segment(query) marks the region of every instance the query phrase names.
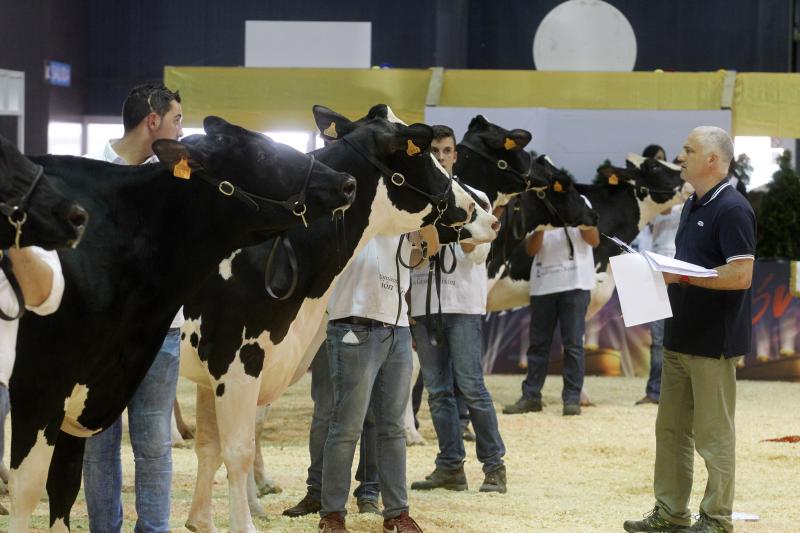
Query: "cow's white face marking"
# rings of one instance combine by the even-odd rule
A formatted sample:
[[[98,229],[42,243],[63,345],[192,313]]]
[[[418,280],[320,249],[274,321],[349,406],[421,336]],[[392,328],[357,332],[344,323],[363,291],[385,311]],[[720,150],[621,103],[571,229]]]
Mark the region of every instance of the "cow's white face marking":
[[[225,281],[229,280],[232,276],[232,263],[235,256],[241,252],[241,249],[237,249],[227,258],[222,260],[219,265],[219,274]]]
[[[407,125],[407,124],[396,116],[393,112],[391,108],[387,105],[387,120],[392,123],[400,124],[408,126]]]
[[[469,230],[471,237],[462,241],[468,243],[477,244],[488,243],[494,240],[497,236],[497,232],[491,227],[498,220],[495,216],[483,209],[480,205],[476,203],[475,207],[477,215],[475,220],[464,225],[465,229]]]
[[[61,430],[71,435],[78,437],[87,437],[99,433],[101,430],[91,430],[78,423],[77,420],[84,410],[89,391],[88,386],[81,384],[76,384],[73,389],[70,395],[65,399],[64,406],[65,415],[61,425]]]

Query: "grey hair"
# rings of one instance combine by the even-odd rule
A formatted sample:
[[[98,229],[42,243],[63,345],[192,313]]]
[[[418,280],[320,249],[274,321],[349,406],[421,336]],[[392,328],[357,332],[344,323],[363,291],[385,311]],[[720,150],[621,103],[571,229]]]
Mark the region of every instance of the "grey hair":
[[[706,150],[713,152],[720,156],[722,165],[726,170],[734,158],[734,151],[733,142],[730,136],[724,129],[714,126],[700,126],[693,130]]]

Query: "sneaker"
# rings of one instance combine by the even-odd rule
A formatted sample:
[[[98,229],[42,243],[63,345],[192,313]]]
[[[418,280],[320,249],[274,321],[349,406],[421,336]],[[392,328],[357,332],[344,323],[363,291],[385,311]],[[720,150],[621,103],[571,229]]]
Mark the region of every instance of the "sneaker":
[[[564,404],[562,412],[563,416],[575,416],[581,414],[581,404],[569,404]]]
[[[654,404],[658,405],[659,401],[659,400],[648,395],[647,395],[635,402],[635,405]]]
[[[684,526],[679,525],[668,521],[660,516],[658,507],[654,507],[654,509],[644,516],[644,520],[634,521],[632,520],[624,522],[623,527],[625,531],[630,533],[643,532],[679,532],[684,531]]]
[[[451,470],[445,470],[438,467],[423,481],[416,481],[411,484],[411,490],[430,490],[438,488],[442,488],[455,491],[466,491],[468,487],[467,481],[462,463],[457,469]]]
[[[366,514],[368,513],[381,515],[381,513],[377,501],[372,499],[358,499],[357,503],[359,514]]]
[[[530,412],[537,412],[542,411],[543,404],[542,404],[541,400],[537,400],[530,398],[522,397],[514,404],[508,405],[503,408],[503,414],[520,414]]]
[[[409,514],[408,511],[404,511],[396,517],[384,519],[383,528],[384,533],[422,533],[422,529],[420,527]]]
[[[318,533],[348,533],[345,523],[345,519],[343,513],[335,512],[322,517],[319,523],[318,529]]]
[[[321,502],[307,493],[300,502],[294,506],[283,511],[283,516],[294,517],[298,517],[314,513],[318,513],[321,509]]]
[[[690,527],[679,530],[686,533],[726,533],[725,527],[718,521],[701,512],[697,521]]]
[[[504,465],[499,468],[485,474],[485,478],[483,484],[479,487],[479,492],[492,492],[505,493],[507,492],[506,473],[506,467]]]
[[[470,430],[469,426],[465,426],[462,432],[462,439],[465,441],[471,442],[475,442],[476,438],[474,432]]]

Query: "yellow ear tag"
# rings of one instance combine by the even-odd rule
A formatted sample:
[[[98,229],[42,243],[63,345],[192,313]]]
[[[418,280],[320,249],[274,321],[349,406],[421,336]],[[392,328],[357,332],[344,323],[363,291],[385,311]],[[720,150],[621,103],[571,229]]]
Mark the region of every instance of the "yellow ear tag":
[[[174,176],[183,179],[190,179],[191,169],[186,158],[181,158],[179,162],[174,166],[173,173]]]
[[[619,180],[616,174],[612,174],[608,179],[608,183],[611,185],[617,185],[619,184]]]
[[[553,190],[556,192],[560,193],[564,191],[563,187],[560,182],[556,181],[553,186]]]
[[[509,151],[513,150],[518,147],[516,143],[513,139],[509,138],[505,138],[504,142],[504,146],[505,150]]]
[[[421,149],[414,144],[412,140],[409,139],[407,142],[407,148],[406,153],[407,151],[408,156],[413,156],[421,152]]]
[[[322,134],[330,138],[334,139],[338,138],[338,134],[336,130],[336,126],[335,122],[331,122],[330,126],[324,130],[323,130]]]

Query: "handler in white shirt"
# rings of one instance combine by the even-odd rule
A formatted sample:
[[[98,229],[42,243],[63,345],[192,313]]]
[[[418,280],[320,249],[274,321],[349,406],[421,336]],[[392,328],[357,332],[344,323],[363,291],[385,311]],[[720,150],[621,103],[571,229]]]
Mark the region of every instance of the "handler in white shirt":
[[[534,257],[530,277],[531,311],[527,377],[522,384],[522,396],[516,403],[505,407],[503,413],[516,414],[542,410],[542,399],[541,390],[545,381],[552,338],[556,323],[560,324],[561,339],[564,350],[563,378],[564,382],[562,394],[564,416],[581,414],[580,395],[584,378],[584,348],[585,316],[590,297],[590,292],[596,282],[592,248],[599,246],[599,233],[596,227],[536,231],[527,237],[526,248],[527,254]],[[592,206],[584,196],[587,205]]]

